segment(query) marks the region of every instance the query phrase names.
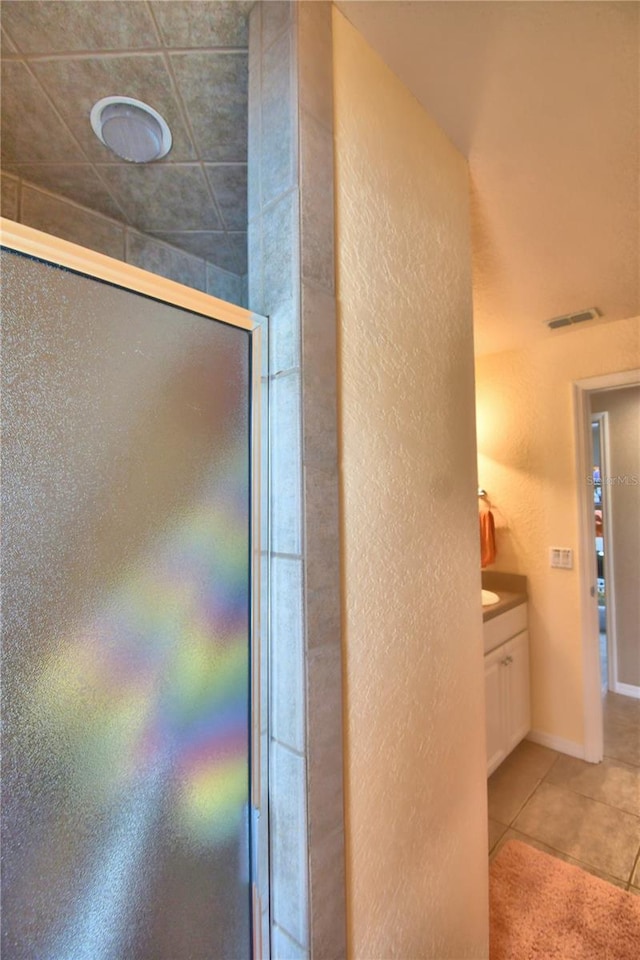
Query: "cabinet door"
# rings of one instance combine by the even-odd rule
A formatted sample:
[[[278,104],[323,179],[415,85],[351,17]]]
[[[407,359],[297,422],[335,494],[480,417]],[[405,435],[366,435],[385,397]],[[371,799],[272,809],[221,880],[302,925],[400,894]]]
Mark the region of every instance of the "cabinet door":
[[[506,745],[507,735],[505,727],[506,708],[505,697],[505,682],[504,675],[507,669],[503,663],[505,659],[505,649],[504,645],[484,657],[485,673],[485,710],[487,757],[487,775],[491,774],[505,757],[508,751]]]
[[[510,661],[508,666],[505,670],[507,692],[507,752],[511,751],[524,738],[531,728],[530,719],[530,693],[529,648],[528,631],[525,630],[507,643],[504,648]]]

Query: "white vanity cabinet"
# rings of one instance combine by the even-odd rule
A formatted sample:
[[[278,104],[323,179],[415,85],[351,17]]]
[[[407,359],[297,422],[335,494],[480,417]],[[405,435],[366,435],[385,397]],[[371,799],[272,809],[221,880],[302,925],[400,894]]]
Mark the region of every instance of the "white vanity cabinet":
[[[489,776],[502,761],[526,735],[530,729],[529,646],[527,626],[527,609],[524,603],[484,623],[485,665],[486,737],[487,741],[487,770]]]

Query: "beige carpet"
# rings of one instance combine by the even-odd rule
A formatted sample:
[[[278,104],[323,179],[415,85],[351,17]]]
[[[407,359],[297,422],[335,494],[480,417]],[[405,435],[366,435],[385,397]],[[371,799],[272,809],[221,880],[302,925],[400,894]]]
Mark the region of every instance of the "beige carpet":
[[[510,840],[498,853],[490,867],[490,960],[638,960],[640,956],[640,898],[587,873],[581,869],[515,840]]]

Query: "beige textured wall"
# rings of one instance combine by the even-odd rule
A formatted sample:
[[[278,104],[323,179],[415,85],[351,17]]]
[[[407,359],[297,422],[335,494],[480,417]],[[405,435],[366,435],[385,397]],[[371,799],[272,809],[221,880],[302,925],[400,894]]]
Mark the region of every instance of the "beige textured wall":
[[[479,483],[487,489],[496,519],[498,555],[493,569],[524,574],[528,576],[532,706],[533,730],[566,741],[569,748],[583,745],[583,683],[578,560],[578,519],[572,387],[573,380],[634,368],[640,363],[640,317],[610,323],[552,332],[526,349],[483,356],[476,360]],[[571,547],[576,551],[573,571],[549,568],[550,546]]]
[[[617,481],[609,484],[611,508],[611,530],[613,543],[618,682],[640,687],[640,386],[593,394],[591,400],[592,413],[607,411],[610,457],[610,477]]]
[[[354,958],[479,958],[488,956],[486,783],[479,552],[477,530],[472,325],[467,166],[442,132],[348,22],[334,8],[334,64],[339,370],[345,668],[347,894],[349,955]]]

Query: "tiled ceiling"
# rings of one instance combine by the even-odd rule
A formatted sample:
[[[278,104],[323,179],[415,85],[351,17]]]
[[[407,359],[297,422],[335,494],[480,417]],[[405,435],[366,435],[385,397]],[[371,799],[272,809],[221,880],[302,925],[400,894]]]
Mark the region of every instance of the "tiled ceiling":
[[[2,3],[2,134],[0,162],[3,169],[159,238],[237,274],[246,273],[248,13],[253,3],[162,0],[14,0]],[[149,164],[135,164],[118,159],[93,133],[88,116],[95,101],[110,95],[130,96],[150,104],[166,119],[173,133],[173,147],[165,159]]]

